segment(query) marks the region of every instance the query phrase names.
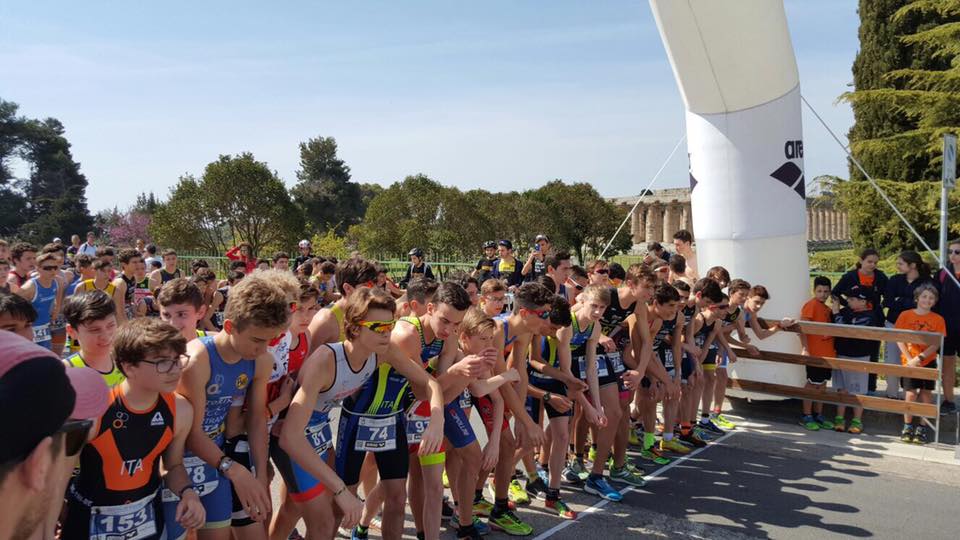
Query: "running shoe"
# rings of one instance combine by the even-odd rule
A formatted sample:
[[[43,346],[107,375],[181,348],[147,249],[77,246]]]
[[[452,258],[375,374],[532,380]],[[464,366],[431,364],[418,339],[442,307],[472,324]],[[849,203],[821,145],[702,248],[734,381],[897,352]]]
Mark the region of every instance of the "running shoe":
[[[637,487],[644,487],[646,484],[645,480],[642,475],[635,473],[625,466],[621,468],[611,468],[610,479],[616,481]]]
[[[720,428],[712,421],[708,418],[705,422],[702,418],[698,424],[704,430],[708,431],[716,436],[721,436],[726,433]]]
[[[926,445],[929,441],[927,433],[927,429],[923,426],[917,426],[912,439],[912,444]]]
[[[455,514],[455,510],[448,497],[444,496],[442,500],[442,504],[441,508],[442,512],[442,519],[451,519]]]
[[[570,520],[575,520],[577,516],[576,512],[570,509],[562,500],[558,499],[553,501],[547,499],[545,506],[547,508],[555,511],[560,518]]]
[[[680,440],[686,443],[691,445],[696,448],[701,448],[707,446],[707,442],[697,434],[695,430],[691,430],[685,435],[681,433],[679,436]]]
[[[368,540],[368,535],[369,529],[366,527],[362,527],[358,525],[353,528],[350,536],[351,540]]]
[[[735,424],[727,419],[720,413],[717,413],[711,416],[711,421],[716,425],[721,428],[725,430],[731,430],[736,428],[736,424]]]
[[[624,465],[628,470],[634,473],[642,476],[646,476],[646,472],[642,467],[638,467],[633,464],[628,460],[626,460]]]
[[[572,483],[581,483],[585,481],[589,475],[589,471],[587,471],[583,463],[575,459],[570,462],[563,472],[563,477],[565,481]]]
[[[501,531],[511,536],[527,536],[533,534],[533,528],[519,519],[512,511],[508,510],[499,516],[495,518],[492,513],[488,520],[491,528]]]
[[[476,530],[480,536],[484,536],[488,535],[491,531],[491,527],[487,524],[482,522],[477,516],[472,517],[472,522]],[[458,529],[460,528],[459,518],[456,515],[451,518],[450,523],[451,526]]]
[[[543,479],[538,476],[533,480],[526,483],[525,489],[530,498],[544,500],[546,497],[547,486]]]
[[[480,533],[475,526],[470,528],[470,529],[461,533],[459,527],[456,531],[456,535],[458,539],[473,540],[478,540],[482,538]]]
[[[588,460],[592,462],[596,460],[597,449],[593,446],[591,446],[588,452]]]
[[[652,462],[658,465],[666,465],[670,463],[671,459],[663,455],[655,444],[654,446],[641,450],[640,457],[645,460]]]
[[[607,500],[614,502],[618,502],[622,500],[622,494],[611,486],[603,476],[596,478],[592,477],[588,478],[584,486],[584,491],[590,494],[595,495]]]
[[[951,401],[942,401],[940,409],[940,415],[943,416],[950,414],[954,414],[958,411],[957,407],[955,403]]]
[[[295,527],[288,536],[288,540],[304,540],[304,538]]]
[[[635,429],[630,429],[628,436],[628,444],[631,446],[639,446],[642,444],[640,439]]]
[[[368,529],[377,530],[382,530],[382,514],[378,514],[372,518]]]
[[[812,415],[805,415],[800,418],[799,424],[809,431],[816,431],[820,430],[820,425],[816,421]]]
[[[485,517],[489,516],[491,511],[492,511],[494,504],[481,497],[481,499],[473,503],[473,513],[478,516]]]
[[[450,487],[449,480],[448,478],[446,469],[444,469],[442,473],[442,483],[444,488],[448,488]]]
[[[851,421],[849,429],[849,433],[854,434],[859,434],[863,432],[863,426],[861,420],[856,418]]]
[[[517,479],[513,479],[510,484],[508,490],[508,499],[519,505],[526,505],[530,504],[530,499],[526,491]]]
[[[496,502],[496,495],[495,488],[492,482],[487,484],[487,492],[490,497]],[[511,500],[509,500],[509,490],[508,492],[508,499],[507,504],[509,510],[514,511],[516,510],[516,504]]]
[[[549,482],[549,475],[547,470],[545,470],[538,462],[537,467],[537,475],[545,484]]]
[[[717,438],[718,436],[709,431],[700,427],[699,424],[692,428],[692,433],[705,442],[709,442]]]
[[[902,442],[909,443],[913,442],[914,432],[914,427],[911,425],[907,425],[903,427],[900,438]]]
[[[837,432],[845,432],[846,430],[844,417],[840,416],[835,416],[833,424],[833,430]]]
[[[815,419],[821,429],[827,430],[831,430],[834,428],[834,424],[828,420],[822,415],[817,415]]]
[[[690,453],[691,449],[675,438],[668,440],[662,439],[659,443],[661,451],[668,451],[683,455]]]

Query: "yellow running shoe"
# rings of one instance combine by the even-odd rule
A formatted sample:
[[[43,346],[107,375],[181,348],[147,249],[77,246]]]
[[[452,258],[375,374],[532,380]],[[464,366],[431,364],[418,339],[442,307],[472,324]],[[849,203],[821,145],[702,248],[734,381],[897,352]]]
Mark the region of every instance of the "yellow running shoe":
[[[668,451],[684,455],[689,453],[692,450],[675,438],[673,438],[670,440],[661,439],[660,444],[660,451]]]
[[[508,489],[508,499],[516,504],[522,505],[526,505],[530,504],[530,500],[529,496],[524,488],[518,480],[514,478],[511,482]]]

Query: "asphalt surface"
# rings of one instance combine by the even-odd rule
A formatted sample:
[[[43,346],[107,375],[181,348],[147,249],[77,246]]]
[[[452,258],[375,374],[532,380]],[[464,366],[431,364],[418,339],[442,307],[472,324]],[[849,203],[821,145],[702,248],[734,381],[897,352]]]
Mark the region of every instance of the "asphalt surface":
[[[632,450],[629,456],[649,473],[647,487],[627,491],[620,503],[605,502],[565,483],[562,496],[580,515],[576,521],[564,521],[547,512],[541,500],[519,508],[518,515],[534,527],[533,540],[599,538],[693,538],[718,539],[765,538],[815,539],[838,538],[957,538],[960,527],[960,466],[892,456],[883,444],[861,437],[855,447],[842,444],[844,434],[837,434],[839,443],[824,444],[822,439],[806,439],[800,427],[785,423],[773,425],[773,429],[738,429],[695,454],[659,468],[640,460]],[[405,538],[415,538],[412,522],[408,519]],[[455,538],[454,530],[444,526],[442,538]],[[493,532],[488,538],[507,538],[503,533]],[[377,531],[371,530],[370,538],[378,538]]]

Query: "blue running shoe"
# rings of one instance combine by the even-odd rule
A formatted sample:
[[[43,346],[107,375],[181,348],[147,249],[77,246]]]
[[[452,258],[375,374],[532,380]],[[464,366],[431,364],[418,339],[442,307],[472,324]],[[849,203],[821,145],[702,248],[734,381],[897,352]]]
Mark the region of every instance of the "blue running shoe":
[[[596,495],[602,498],[613,502],[617,502],[621,501],[623,497],[621,493],[610,486],[605,477],[596,478],[592,477],[588,478],[584,486],[584,491],[590,494]]]

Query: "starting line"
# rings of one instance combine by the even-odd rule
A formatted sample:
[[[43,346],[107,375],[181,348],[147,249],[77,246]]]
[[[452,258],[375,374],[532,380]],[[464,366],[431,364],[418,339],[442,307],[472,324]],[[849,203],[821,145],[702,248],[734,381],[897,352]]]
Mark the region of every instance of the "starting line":
[[[602,499],[590,507],[578,513],[578,519],[572,520],[564,521],[545,531],[539,535],[533,538],[533,540],[544,540],[552,536],[566,528],[582,521],[582,518],[588,515],[597,513],[604,507],[612,501],[606,499]],[[676,459],[670,463],[643,477],[649,481],[657,478],[675,466],[724,441],[734,435],[737,431],[731,431],[712,442],[708,446],[696,449],[686,455]],[[644,488],[636,488],[631,485],[619,491],[623,495],[629,492],[636,491]]]

